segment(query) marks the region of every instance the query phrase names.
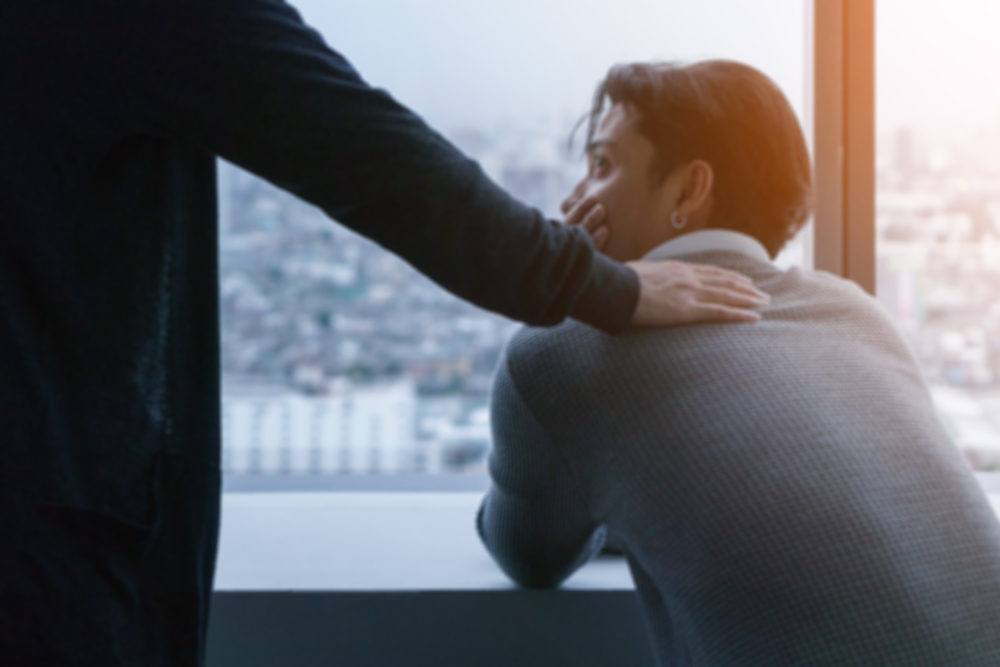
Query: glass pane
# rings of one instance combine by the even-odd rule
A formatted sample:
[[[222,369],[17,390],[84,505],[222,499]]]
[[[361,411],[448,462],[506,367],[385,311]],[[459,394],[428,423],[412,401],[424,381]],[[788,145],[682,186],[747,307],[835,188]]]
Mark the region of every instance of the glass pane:
[[[877,295],[902,329],[923,368],[945,426],[977,470],[1000,470],[1000,130],[1000,92],[980,71],[1000,59],[1000,45],[994,37],[1000,28],[1000,5],[986,0],[948,3],[879,0],[877,10]]]
[[[325,218],[322,213],[228,165],[221,165],[224,466],[232,474],[442,473],[483,471],[489,439],[487,397],[492,368],[515,324],[450,297],[398,259]],[[594,87],[613,63],[641,60],[692,60],[709,57],[735,58],[758,67],[777,81],[805,123],[808,62],[807,3],[801,0],[767,3],[725,0],[682,4],[646,0],[550,2],[432,2],[412,0],[301,0],[296,3],[306,19],[374,85],[386,88],[483,165],[487,173],[517,196],[557,218],[559,202],[584,171],[580,148],[567,145],[572,127],[588,107]],[[782,255],[781,264],[807,263],[805,247],[800,241]]]

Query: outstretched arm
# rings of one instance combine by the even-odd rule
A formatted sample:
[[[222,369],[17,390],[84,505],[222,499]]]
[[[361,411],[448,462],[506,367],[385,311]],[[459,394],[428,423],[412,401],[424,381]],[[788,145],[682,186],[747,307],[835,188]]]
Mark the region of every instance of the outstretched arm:
[[[393,251],[448,290],[480,306],[530,324],[553,325],[570,316],[612,333],[626,328],[639,315],[638,324],[671,324],[718,315],[691,307],[683,298],[666,298],[677,282],[663,279],[663,269],[642,273],[599,254],[584,231],[546,219],[493,184],[474,163],[386,92],[369,86],[343,57],[329,48],[290,5],[280,0],[179,1],[123,4],[88,39],[104,45],[112,77],[126,79],[135,116],[147,127],[126,129],[160,132],[186,140],[262,176],[319,207],[335,219]]]
[[[528,587],[555,587],[601,550],[604,542],[604,528],[595,521],[587,506],[586,498],[568,466],[521,394],[507,364],[505,355],[493,385],[491,407],[493,446],[489,461],[491,484],[477,514],[477,529],[484,544],[498,565],[518,584]]]

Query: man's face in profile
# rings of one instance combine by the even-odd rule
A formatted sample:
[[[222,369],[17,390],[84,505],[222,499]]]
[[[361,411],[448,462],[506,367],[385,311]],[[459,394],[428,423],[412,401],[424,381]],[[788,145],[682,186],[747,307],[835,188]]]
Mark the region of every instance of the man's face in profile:
[[[564,214],[590,196],[605,207],[609,236],[602,252],[619,261],[636,260],[665,239],[667,224],[676,201],[671,190],[670,179],[657,176],[651,171],[655,152],[654,145],[637,130],[635,113],[616,103],[602,120],[587,147],[588,172],[564,200],[561,207]]]

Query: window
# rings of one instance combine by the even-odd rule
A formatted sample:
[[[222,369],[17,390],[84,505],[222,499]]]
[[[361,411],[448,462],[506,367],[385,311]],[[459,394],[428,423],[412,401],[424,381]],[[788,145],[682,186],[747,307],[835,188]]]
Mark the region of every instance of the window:
[[[877,294],[909,342],[929,382],[943,422],[974,467],[982,471],[1000,471],[1000,262],[1000,93],[981,72],[1000,57],[995,35],[1000,26],[1000,6],[986,0],[943,4],[880,0],[877,9]]]
[[[220,170],[224,462],[229,479],[269,478],[290,489],[315,480],[377,475],[396,478],[431,473],[483,473],[489,438],[487,399],[490,376],[500,350],[517,325],[452,298],[396,258],[327,219],[322,213],[225,163]],[[720,0],[682,5],[654,1],[537,3],[521,0],[487,3],[349,0],[332,4],[314,0],[297,0],[294,4],[335,49],[345,54],[369,83],[387,89],[482,164],[487,173],[520,198],[558,218],[558,204],[583,171],[580,146],[568,147],[569,132],[588,106],[595,85],[611,64],[635,60],[694,60],[708,56],[743,60],[767,72],[784,90],[811,137],[810,3],[802,0],[773,3],[742,3]],[[811,264],[810,229],[779,260],[785,264]]]

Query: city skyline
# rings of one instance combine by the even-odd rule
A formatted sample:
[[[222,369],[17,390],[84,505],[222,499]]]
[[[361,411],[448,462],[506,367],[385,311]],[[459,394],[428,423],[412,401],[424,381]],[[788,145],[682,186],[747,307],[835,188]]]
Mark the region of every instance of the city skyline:
[[[329,221],[321,212],[227,166],[222,169],[224,206],[222,256],[223,361],[230,388],[240,391],[240,376],[295,390],[322,402],[348,387],[406,377],[413,385],[419,412],[427,401],[462,399],[437,418],[445,422],[431,430],[414,421],[413,460],[431,470],[480,470],[490,439],[484,423],[468,431],[473,414],[486,409],[490,375],[503,344],[516,324],[454,298],[378,246]],[[1000,309],[990,307],[1000,253],[1000,180],[1000,164],[969,160],[967,153],[980,136],[969,128],[961,142],[904,131],[879,145],[878,200],[878,296],[914,350],[957,441],[982,468],[1000,464],[1000,421],[991,418],[1000,399]],[[566,151],[538,149],[541,143],[561,144],[556,127],[546,139],[530,121],[527,128],[509,128],[503,133],[461,138],[476,149],[472,156],[492,166],[501,185],[523,200],[550,210],[570,180],[576,161]],[[272,424],[258,429],[246,421],[240,432],[273,435],[225,437],[226,446],[241,451],[241,469],[254,469],[252,448],[287,439],[275,430],[288,409],[253,399],[258,406],[244,418]],[[317,461],[342,461],[343,451],[318,455]],[[224,403],[238,397],[224,391]],[[272,472],[281,458],[270,457]],[[369,440],[357,437],[352,448]]]
[[[411,439],[422,451],[430,469],[481,469],[489,437],[482,420],[492,367],[513,323],[452,298],[395,257],[328,220],[322,213],[234,169],[221,169],[223,361],[227,379],[250,377],[310,395],[319,406],[349,385],[402,377],[412,384],[418,413],[424,414],[428,400],[460,396],[462,401],[429,418],[417,417]],[[1000,422],[991,418],[1000,399],[1000,311],[989,307],[996,280],[990,269],[1000,241],[1000,114],[970,113],[955,121],[970,105],[952,104],[945,116],[931,103],[900,111],[892,105],[941,90],[932,85],[955,59],[976,54],[976,48],[938,55],[939,64],[922,72],[926,87],[893,88],[901,73],[921,68],[926,54],[908,60],[907,51],[920,45],[891,46],[908,24],[894,25],[894,14],[912,6],[907,22],[927,19],[928,5],[880,1],[877,94],[878,295],[914,349],[961,446],[1000,451]],[[341,17],[345,23],[335,31],[316,25],[338,47],[340,31],[352,34],[344,51],[372,83],[381,84],[413,106],[515,196],[558,218],[558,203],[582,170],[581,157],[567,150],[566,138],[590,97],[589,69],[627,42],[635,54],[653,42],[656,27],[644,26],[642,39],[611,38],[636,17],[602,26],[608,42],[583,51],[573,81],[556,76],[567,66],[555,57],[534,70],[481,89],[461,77],[518,70],[518,59],[537,57],[537,48],[507,59],[496,57],[498,41],[552,29],[559,5],[545,4],[531,23],[518,29],[495,24],[491,39],[476,41],[476,30],[457,31],[435,19],[447,12],[453,23],[479,27],[502,14],[510,20],[525,3],[502,6],[347,2],[331,7],[300,1],[307,19]],[[806,85],[806,3],[797,0],[766,5],[771,13],[754,12],[748,3],[711,3],[733,8],[724,25],[749,19],[785,25],[785,38],[771,40],[746,60],[775,76],[802,115],[804,93],[796,100],[789,91]],[[257,459],[281,470],[284,458],[254,459],[253,448],[284,438],[279,423],[295,429],[293,408],[254,402],[255,407],[231,411],[229,448],[237,448],[240,469],[255,469]],[[393,31],[405,24],[411,50],[403,63],[366,51],[363,45],[396,44]],[[686,41],[675,41],[670,57],[693,57],[697,23],[707,21],[703,6],[688,15]],[[315,457],[317,470],[342,465],[343,447],[317,437],[315,441],[337,450]],[[594,16],[583,12],[566,21],[564,28],[595,36]],[[976,4],[966,1],[940,32],[953,38],[962,26],[962,11]],[[477,44],[457,70],[451,61],[458,49],[471,41]],[[672,5],[642,0],[632,6],[662,13]],[[513,95],[546,82],[555,82],[544,95]],[[391,9],[384,33],[367,24]],[[738,41],[720,55],[736,57],[749,46]],[[809,262],[805,251],[780,265]],[[442,89],[457,82],[459,94],[441,95]],[[352,446],[378,438],[359,435]],[[766,64],[783,53],[779,69]],[[506,95],[508,107],[495,104]],[[976,463],[995,465],[990,457]]]

